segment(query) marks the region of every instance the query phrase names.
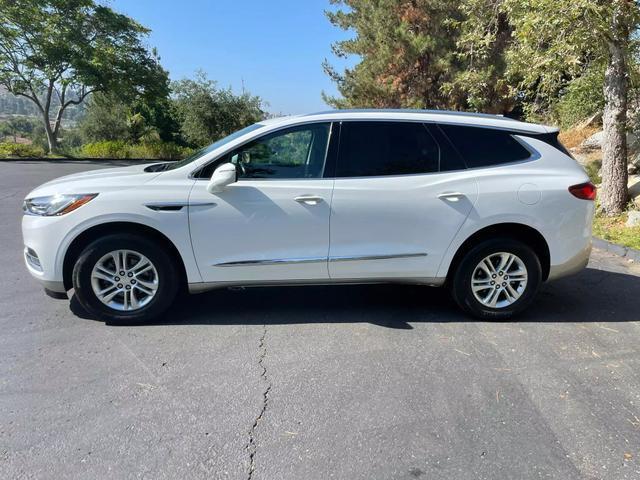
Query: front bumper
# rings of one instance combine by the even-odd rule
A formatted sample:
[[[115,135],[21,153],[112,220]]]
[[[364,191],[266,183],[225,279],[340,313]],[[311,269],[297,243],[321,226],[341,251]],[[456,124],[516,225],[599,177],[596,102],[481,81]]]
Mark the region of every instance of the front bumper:
[[[24,258],[26,266],[29,272],[44,288],[46,290],[60,294],[66,294],[66,290],[64,286],[64,282],[61,280],[48,280],[43,277],[45,272],[41,269],[41,265],[39,262],[39,257],[33,249],[25,246],[24,251]]]
[[[58,293],[66,293],[63,279],[62,266],[58,258],[58,249],[62,242],[68,227],[61,222],[61,217],[43,217],[24,215],[22,222],[22,231],[24,243],[23,257],[28,271],[46,289]]]

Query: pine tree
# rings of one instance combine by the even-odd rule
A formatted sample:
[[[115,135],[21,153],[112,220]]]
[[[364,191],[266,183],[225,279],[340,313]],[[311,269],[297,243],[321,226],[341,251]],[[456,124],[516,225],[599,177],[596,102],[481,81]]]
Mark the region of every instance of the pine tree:
[[[361,57],[361,61],[352,69],[339,74],[326,60],[324,64],[325,71],[336,83],[342,98],[324,97],[326,102],[338,108],[362,107],[393,108],[451,108],[449,97],[442,89],[442,85],[451,80],[456,71],[454,54],[456,30],[451,20],[461,20],[458,8],[453,3],[436,0],[331,0],[331,4],[337,4],[348,8],[326,13],[329,19],[338,28],[354,31],[354,38],[333,44],[333,51],[339,57],[354,55]]]

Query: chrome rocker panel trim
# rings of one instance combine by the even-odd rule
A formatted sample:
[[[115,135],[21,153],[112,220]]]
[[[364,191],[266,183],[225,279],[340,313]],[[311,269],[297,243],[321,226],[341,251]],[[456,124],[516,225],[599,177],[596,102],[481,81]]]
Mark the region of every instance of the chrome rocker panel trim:
[[[234,287],[256,287],[279,286],[324,285],[355,284],[418,284],[436,286],[444,284],[445,278],[428,278],[407,278],[345,279],[281,280],[252,282],[248,281],[230,281],[195,283],[189,284],[189,293],[200,293],[216,289]],[[308,263],[377,260],[422,257],[427,256],[427,253],[408,253],[403,254],[358,255],[350,256],[318,257],[280,259],[245,260],[213,264],[217,267],[225,267],[280,265]]]
[[[245,260],[241,261],[226,262],[215,264],[212,266],[221,267],[251,266],[262,265],[298,264],[305,263],[334,262],[355,261],[380,260],[402,258],[410,258],[427,256],[427,253],[410,253],[406,254],[367,255],[344,256],[322,257],[279,259]]]

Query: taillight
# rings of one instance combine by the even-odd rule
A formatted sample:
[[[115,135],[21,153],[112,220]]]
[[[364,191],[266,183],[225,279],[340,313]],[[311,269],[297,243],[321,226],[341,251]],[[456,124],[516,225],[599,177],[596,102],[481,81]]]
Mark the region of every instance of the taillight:
[[[571,194],[580,199],[587,200],[595,200],[597,191],[596,187],[590,182],[580,184],[571,186],[568,189]]]

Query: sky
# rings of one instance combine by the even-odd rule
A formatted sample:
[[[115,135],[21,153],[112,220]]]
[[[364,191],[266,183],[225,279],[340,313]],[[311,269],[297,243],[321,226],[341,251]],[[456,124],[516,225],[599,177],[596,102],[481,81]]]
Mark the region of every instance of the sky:
[[[267,111],[276,114],[300,114],[329,109],[321,97],[321,91],[336,95],[335,86],[325,74],[321,65],[325,58],[340,70],[356,61],[338,59],[331,53],[331,42],[347,38],[351,35],[333,26],[323,13],[330,7],[328,0],[111,0],[107,2],[112,8],[133,18],[152,31],[146,41],[150,47],[157,47],[161,62],[173,80],[194,76],[197,70],[202,70],[221,87],[230,87],[237,93],[241,92],[243,84],[245,89],[268,102]]]

